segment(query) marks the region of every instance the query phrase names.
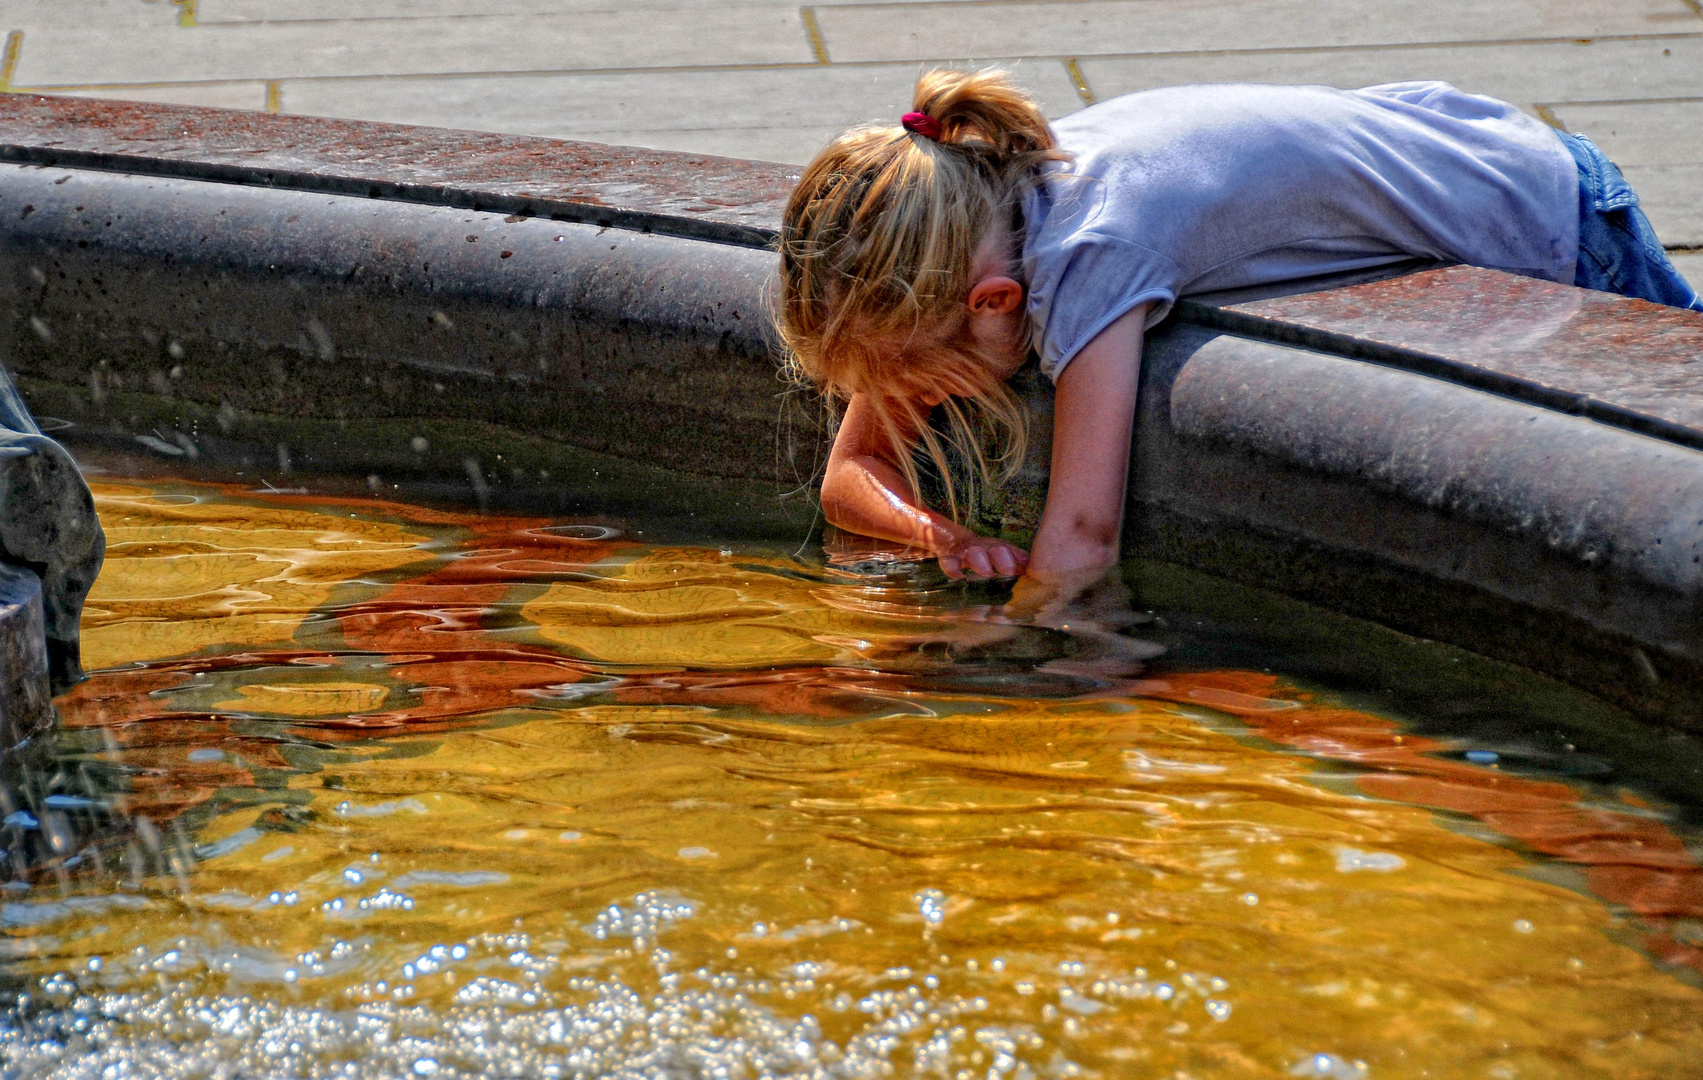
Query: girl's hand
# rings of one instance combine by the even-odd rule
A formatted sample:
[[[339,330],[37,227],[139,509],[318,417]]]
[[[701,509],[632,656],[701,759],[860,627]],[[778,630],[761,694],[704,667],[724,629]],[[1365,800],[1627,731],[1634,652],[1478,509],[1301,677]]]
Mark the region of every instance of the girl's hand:
[[[960,580],[966,577],[990,578],[1001,577],[1015,577],[1021,574],[1028,565],[1029,558],[1028,551],[998,539],[971,534],[938,555],[939,566],[949,578]]]

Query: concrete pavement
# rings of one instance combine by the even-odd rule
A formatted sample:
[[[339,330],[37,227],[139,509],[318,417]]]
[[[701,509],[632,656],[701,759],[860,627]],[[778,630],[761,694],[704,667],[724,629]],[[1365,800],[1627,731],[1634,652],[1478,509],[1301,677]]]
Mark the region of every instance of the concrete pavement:
[[[802,6],[777,0],[203,0],[0,0],[0,79],[8,88],[538,134],[801,163],[841,128],[902,113],[917,69],[943,62],[1010,66],[1053,116],[1132,89],[1183,82],[1238,80],[1354,85],[1430,77],[1511,100],[1552,124],[1589,133],[1625,168],[1663,238],[1693,280],[1703,280],[1703,9],[1697,0],[1435,0],[1422,6],[1383,0],[834,0]]]

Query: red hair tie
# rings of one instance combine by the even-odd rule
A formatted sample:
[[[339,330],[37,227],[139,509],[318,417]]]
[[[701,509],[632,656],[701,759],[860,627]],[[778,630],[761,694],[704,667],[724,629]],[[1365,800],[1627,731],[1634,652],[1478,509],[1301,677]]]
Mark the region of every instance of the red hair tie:
[[[901,119],[902,126],[909,131],[934,141],[938,141],[943,133],[943,127],[940,121],[925,113],[913,111],[905,113]]]

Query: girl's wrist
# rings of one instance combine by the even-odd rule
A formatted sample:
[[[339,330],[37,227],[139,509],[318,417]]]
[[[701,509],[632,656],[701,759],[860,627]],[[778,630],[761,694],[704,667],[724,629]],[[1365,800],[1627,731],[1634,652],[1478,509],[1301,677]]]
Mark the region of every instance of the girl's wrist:
[[[1029,572],[1036,575],[1072,578],[1087,574],[1102,573],[1120,561],[1118,548],[1076,536],[1060,538],[1043,528],[1032,549]]]
[[[941,517],[931,523],[934,535],[930,545],[937,554],[946,554],[957,550],[972,539],[978,534],[948,519]]]

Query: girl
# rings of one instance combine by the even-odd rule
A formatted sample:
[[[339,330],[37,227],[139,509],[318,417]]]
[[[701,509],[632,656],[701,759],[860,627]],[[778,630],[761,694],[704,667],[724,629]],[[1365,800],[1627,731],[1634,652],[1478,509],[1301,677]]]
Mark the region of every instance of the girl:
[[[778,326],[796,371],[845,407],[821,488],[824,515],[837,527],[929,549],[950,577],[1026,575],[1038,582],[1094,579],[1117,561],[1143,335],[1181,295],[1357,270],[1421,256],[1488,267],[1703,310],[1703,304],[1672,268],[1619,171],[1587,139],[1559,134],[1504,103],[1435,83],[1391,84],[1351,92],[1316,86],[1184,86],[1137,93],[1086,108],[1049,127],[1035,105],[1001,73],[934,71],[918,79],[914,107],[897,126],[866,126],[841,135],[809,165],[789,202],[783,222]],[[964,528],[929,411],[944,404],[955,441],[986,478],[992,464],[1018,461],[1024,444],[1020,412],[1005,383],[1032,350],[1057,388],[1048,500],[1031,553]],[[948,479],[949,516],[923,505],[913,457],[919,443]],[[1005,433],[1004,453],[991,463],[983,458],[970,420],[975,413]]]

